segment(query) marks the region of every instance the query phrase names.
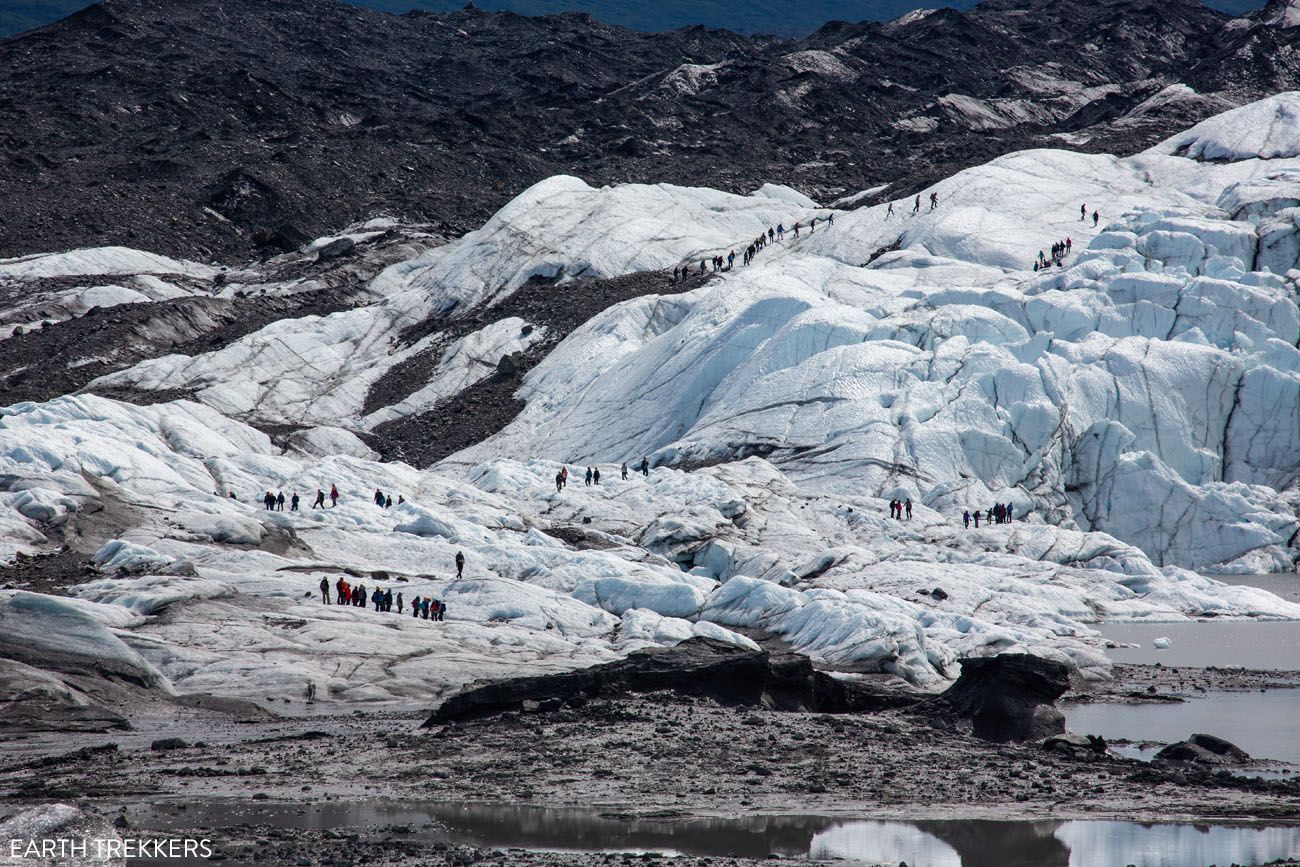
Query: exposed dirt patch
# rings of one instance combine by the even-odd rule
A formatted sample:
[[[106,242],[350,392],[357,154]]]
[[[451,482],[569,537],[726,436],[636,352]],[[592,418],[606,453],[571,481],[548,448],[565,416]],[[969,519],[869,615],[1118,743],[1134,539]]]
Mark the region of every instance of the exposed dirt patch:
[[[87,555],[66,546],[58,551],[30,556],[19,553],[11,564],[0,564],[0,588],[22,590],[53,595],[63,595],[69,587],[93,578],[94,570]]]
[[[533,279],[498,304],[478,309],[463,318],[439,317],[419,324],[401,336],[408,345],[441,330],[446,336],[438,345],[396,366],[374,384],[367,396],[366,413],[401,401],[425,385],[442,349],[457,339],[505,318],[518,317],[533,327],[545,327],[546,335],[518,360],[509,374],[495,373],[429,410],[379,425],[364,439],[386,460],[398,460],[424,467],[492,436],[511,422],[526,405],[514,397],[525,375],[577,327],[613,305],[650,294],[675,295],[705,285],[717,275],[695,275],[675,284],[668,272],[639,272],[615,278],[578,280],[559,285],[550,280]]]

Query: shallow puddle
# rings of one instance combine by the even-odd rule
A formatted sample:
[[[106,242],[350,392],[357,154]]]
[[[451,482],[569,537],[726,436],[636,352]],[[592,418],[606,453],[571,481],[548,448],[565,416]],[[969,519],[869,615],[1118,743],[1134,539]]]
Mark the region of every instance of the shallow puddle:
[[[1181,703],[1107,704],[1081,704],[1064,706],[1068,729],[1075,732],[1100,735],[1110,740],[1152,741],[1167,743],[1181,740],[1194,733],[1208,733],[1227,739],[1258,759],[1270,759],[1288,763],[1291,767],[1284,775],[1300,774],[1300,689],[1278,689],[1265,692],[1216,692]],[[1135,757],[1150,758],[1150,751],[1126,753]]]
[[[903,860],[914,867],[1098,867],[1133,864],[1139,867],[1184,867],[1214,864],[1257,864],[1300,854],[1300,828],[1106,821],[860,820],[801,815],[764,815],[735,818],[698,817],[628,818],[595,810],[495,804],[380,802],[328,803],[311,806],[210,802],[192,804],[180,814],[162,804],[132,818],[142,828],[161,830],[179,827],[230,828],[244,823],[302,829],[410,826],[415,837],[501,849],[516,847],[537,850],[616,852],[653,852],[718,857],[765,857],[770,855],[896,864]]]

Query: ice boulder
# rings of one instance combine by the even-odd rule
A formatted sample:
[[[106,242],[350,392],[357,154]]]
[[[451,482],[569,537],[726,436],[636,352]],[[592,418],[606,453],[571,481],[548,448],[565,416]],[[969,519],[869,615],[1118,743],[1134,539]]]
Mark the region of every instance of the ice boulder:
[[[0,656],[35,666],[76,674],[91,674],[119,678],[150,687],[170,688],[162,674],[88,611],[85,604],[47,595],[18,591],[0,591]]]

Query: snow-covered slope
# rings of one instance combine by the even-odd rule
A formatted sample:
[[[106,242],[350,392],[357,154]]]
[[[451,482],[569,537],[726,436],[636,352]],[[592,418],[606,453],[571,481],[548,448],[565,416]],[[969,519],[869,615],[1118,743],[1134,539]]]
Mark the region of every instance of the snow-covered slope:
[[[1263,592],[1225,586],[1187,570],[1292,570],[1300,551],[1300,313],[1300,154],[1292,93],[1209,120],[1130,159],[1042,150],[1009,155],[939,183],[937,208],[911,215],[912,201],[830,213],[779,187],[744,196],[667,186],[592,187],[566,176],[539,183],[474,233],[391,266],[368,282],[352,310],[276,322],[210,353],[158,357],[102,379],[89,389],[187,389],[198,399],[141,406],[85,395],[0,409],[0,558],[49,549],[60,537],[112,525],[86,579],[60,597],[9,591],[0,596],[0,621],[24,626],[0,633],[0,653],[30,662],[33,636],[62,649],[49,668],[124,677],[157,689],[269,697],[317,684],[319,696],[344,701],[425,699],[476,677],[573,667],[701,633],[746,644],[745,630],[771,632],[824,662],[896,673],[926,687],[945,683],[960,656],[1027,648],[1096,675],[1105,671],[1091,622],[1217,616],[1300,617],[1300,609]],[[518,390],[527,407],[497,434],[428,470],[379,461],[356,435],[433,408],[491,374],[500,355],[546,351]],[[735,249],[737,267],[680,294],[642,295],[600,311],[553,347],[547,329],[494,310],[535,276],[552,280],[555,303],[583,303],[584,281],[672,267]],[[317,584],[347,571],[367,585],[448,600],[447,624],[321,604]],[[427,377],[402,398],[376,408],[374,384],[428,355]],[[964,529],[962,511],[1014,503],[1017,522]],[[744,245],[775,224],[801,225],[741,267]],[[1063,267],[1031,271],[1039,250],[1070,237]],[[301,495],[302,512],[262,510],[265,490]],[[317,487],[343,492],[337,509],[309,509]],[[889,498],[912,499],[912,521],[886,518]],[[645,457],[657,468],[623,481],[617,465]],[[293,425],[284,449],[255,426]],[[456,550],[469,557],[466,579],[449,580]],[[603,485],[582,485],[581,466],[601,465]],[[405,501],[385,510],[370,500],[375,487]],[[575,474],[557,492],[559,460]]]

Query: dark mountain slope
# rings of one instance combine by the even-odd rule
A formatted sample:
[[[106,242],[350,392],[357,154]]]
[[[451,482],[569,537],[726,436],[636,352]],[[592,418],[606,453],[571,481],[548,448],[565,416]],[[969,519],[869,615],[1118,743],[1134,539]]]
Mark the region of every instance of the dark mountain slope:
[[[1133,110],[1167,86],[1191,78],[1240,101],[1296,83],[1294,65],[1249,57],[1232,78],[1199,65],[1214,52],[1292,50],[1297,35],[1257,18],[1226,28],[1227,17],[1191,0],[1110,0],[1084,5],[1050,2],[1025,12],[1007,0],[995,0],[968,12],[943,9],[885,24],[830,24],[804,40],[784,41],[696,27],[657,35],[624,30],[581,15],[535,18],[475,11],[394,16],[324,0],[111,0],[0,46],[0,256],[91,244],[122,243],[190,257],[238,256],[294,246],[306,237],[382,212],[459,230],[473,226],[528,184],[558,172],[577,174],[592,182],[667,181],[747,191],[768,180],[789,183],[826,200],[885,182],[897,196],[963,166],[1026,146],[1059,144],[1058,133],[1096,149],[1131,150],[1222,106],[1222,100],[1186,96]]]
[[[791,36],[806,35],[829,21],[891,20],[921,5],[939,5],[934,3],[919,4],[913,0],[808,0],[796,4],[775,0],[661,0],[652,4],[636,0],[478,0],[475,5],[487,11],[509,11],[532,16],[578,12],[589,13],[608,23],[644,31],[666,31],[694,25],[725,28],[742,33],[761,33]],[[0,11],[0,39],[54,22],[90,4],[85,0],[11,0]],[[464,8],[463,0],[349,0],[357,5],[399,15],[414,10],[449,12]],[[1231,14],[1242,14],[1261,5],[1257,0],[1211,0],[1206,5]],[[956,0],[945,5],[967,10],[974,4],[973,0]]]

